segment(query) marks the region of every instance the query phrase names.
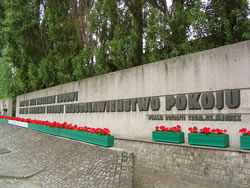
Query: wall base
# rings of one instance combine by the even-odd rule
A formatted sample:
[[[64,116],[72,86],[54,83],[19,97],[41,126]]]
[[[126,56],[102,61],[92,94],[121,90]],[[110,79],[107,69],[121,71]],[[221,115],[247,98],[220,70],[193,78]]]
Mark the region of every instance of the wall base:
[[[186,145],[168,144],[164,144],[156,142],[150,142],[130,140],[120,139],[115,139],[115,147],[123,148],[129,150],[133,152],[135,156],[135,164],[143,167],[152,169],[168,173],[170,172],[182,176],[187,176],[195,178],[199,178],[203,179],[206,178],[206,181],[213,183],[215,182],[220,182],[225,184],[236,185],[236,187],[244,187],[250,184],[250,152],[248,151],[228,149],[220,149],[216,148],[192,146]]]

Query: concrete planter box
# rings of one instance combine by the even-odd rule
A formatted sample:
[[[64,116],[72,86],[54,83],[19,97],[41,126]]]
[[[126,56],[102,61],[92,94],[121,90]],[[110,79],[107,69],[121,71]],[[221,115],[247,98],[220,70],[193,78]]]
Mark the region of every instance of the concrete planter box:
[[[250,147],[250,136],[240,136],[240,147],[243,149],[248,149],[249,151]]]
[[[63,128],[59,128],[59,130],[58,135],[66,138],[71,138],[70,135],[70,130],[68,129]]]
[[[100,135],[93,133],[88,133],[88,142],[91,143],[98,145],[99,145],[107,147],[112,147],[114,144],[114,136],[108,135]]]
[[[47,133],[47,128],[48,130],[47,126],[41,124],[29,123],[28,122],[28,127],[29,129],[38,131],[42,132]]]
[[[45,125],[38,124],[32,123],[28,123],[28,128],[33,130],[40,131],[45,132],[43,131],[42,130]]]
[[[62,128],[59,128],[59,133],[58,135],[63,137],[73,139],[82,141],[87,142],[88,136],[88,132],[79,131],[75,130],[66,129]]]
[[[43,125],[39,124],[31,123],[27,123],[27,128],[31,129],[32,130],[43,132],[49,134],[55,135],[77,140],[103,146],[108,147],[110,147],[114,145],[114,137],[110,135],[99,135],[82,131],[65,129],[66,128],[60,128]],[[8,123],[8,119],[0,118],[0,122],[4,123]]]
[[[47,126],[45,125],[41,127],[42,129],[41,130],[42,132],[54,135],[57,135],[58,137],[59,133],[59,128],[55,127]]]
[[[205,134],[189,133],[188,136],[188,143],[192,145],[202,145],[206,146],[221,147],[229,147],[229,135],[225,134]]]
[[[81,131],[75,130],[70,130],[70,137],[73,139],[82,141],[87,142],[88,140],[88,132]]]
[[[2,118],[0,118],[0,123],[8,123],[8,119]]]
[[[58,135],[58,128],[54,127],[47,126],[45,125],[32,123],[28,123],[28,128],[34,130],[50,134],[54,135]]]
[[[182,132],[173,132],[157,131],[153,131],[152,134],[152,139],[155,141],[165,142],[178,143],[184,143],[184,133]]]

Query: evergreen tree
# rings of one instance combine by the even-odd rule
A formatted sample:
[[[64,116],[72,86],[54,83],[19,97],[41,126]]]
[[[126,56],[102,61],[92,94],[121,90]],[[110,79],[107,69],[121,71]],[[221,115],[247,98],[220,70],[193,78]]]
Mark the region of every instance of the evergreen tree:
[[[171,5],[164,0],[39,0],[0,0],[0,97],[14,96],[32,91],[57,85],[105,73],[119,70],[176,56],[190,53],[250,39],[250,25],[248,0],[209,0],[205,3],[200,0],[173,0]]]

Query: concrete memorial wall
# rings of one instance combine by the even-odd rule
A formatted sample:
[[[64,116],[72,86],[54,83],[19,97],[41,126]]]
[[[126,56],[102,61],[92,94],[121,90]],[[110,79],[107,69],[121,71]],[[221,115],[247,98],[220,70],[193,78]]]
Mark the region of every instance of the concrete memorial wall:
[[[95,127],[106,127],[110,129],[112,134],[118,138],[142,140],[152,140],[152,132],[156,125],[174,126],[178,124],[182,126],[182,130],[186,133],[185,139],[187,144],[187,139],[188,127],[195,126],[199,128],[208,127],[214,128],[227,129],[230,136],[230,146],[234,148],[240,148],[240,139],[239,129],[245,127],[250,129],[250,41],[246,41],[235,44],[165,60],[128,69],[82,80],[22,95],[17,97],[16,115],[20,117],[62,122],[66,121],[70,123]]]

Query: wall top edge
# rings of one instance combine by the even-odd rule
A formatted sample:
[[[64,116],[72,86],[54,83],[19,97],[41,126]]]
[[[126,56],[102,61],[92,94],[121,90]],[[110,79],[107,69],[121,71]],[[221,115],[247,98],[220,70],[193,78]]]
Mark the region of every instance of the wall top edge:
[[[47,88],[39,90],[34,91],[17,96],[18,97],[22,97],[33,93],[45,91],[49,89],[56,89],[60,87],[64,87],[68,85],[75,84],[79,83],[83,81],[87,81],[89,80],[96,79],[113,75],[120,73],[129,72],[129,71],[138,69],[138,70],[144,67],[152,66],[157,64],[168,63],[173,63],[180,59],[180,60],[185,58],[199,56],[203,55],[208,56],[211,54],[216,53],[218,53],[219,50],[222,51],[230,48],[235,49],[235,46],[249,46],[249,50],[250,48],[250,40],[245,40],[247,41],[244,41],[236,43],[223,46],[210,49],[206,50],[179,56],[171,58],[158,61],[133,67],[130,68],[104,74],[91,77],[80,80],[70,82]],[[11,99],[13,98],[8,98]]]

